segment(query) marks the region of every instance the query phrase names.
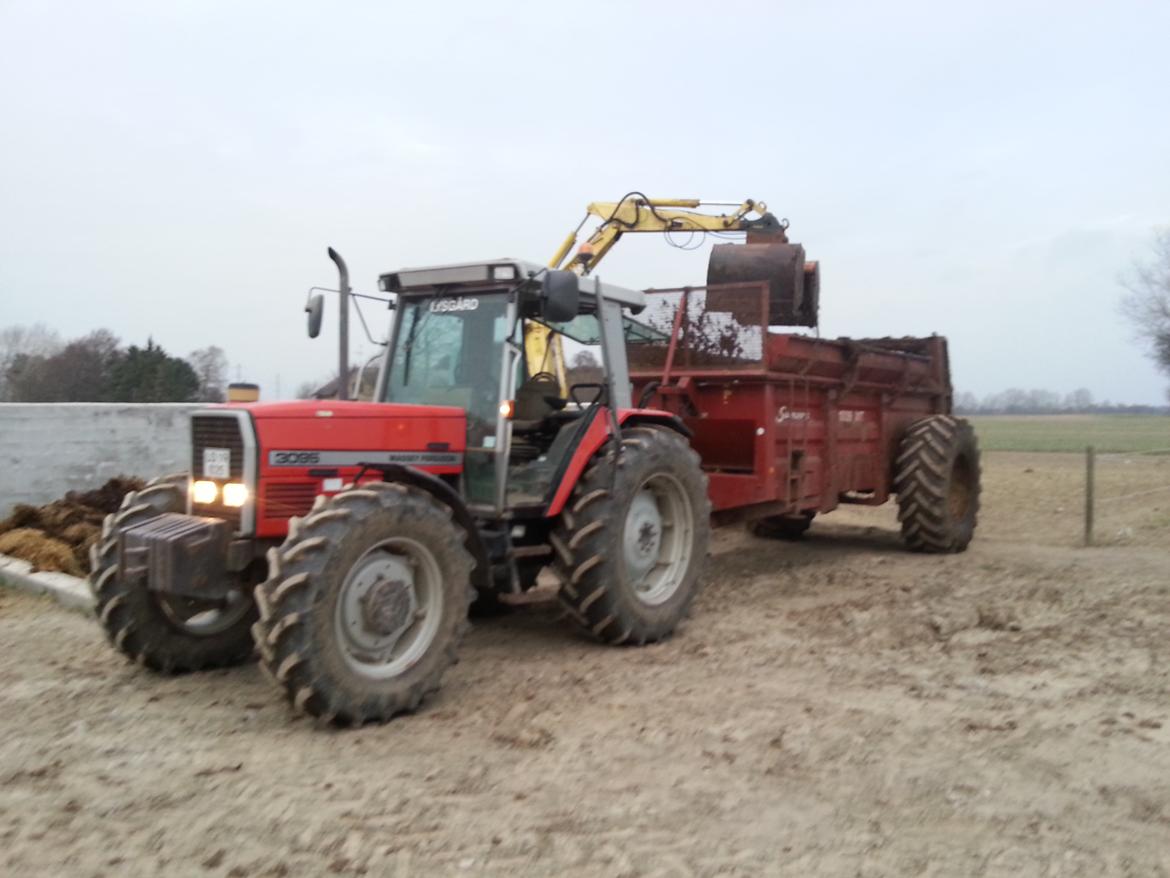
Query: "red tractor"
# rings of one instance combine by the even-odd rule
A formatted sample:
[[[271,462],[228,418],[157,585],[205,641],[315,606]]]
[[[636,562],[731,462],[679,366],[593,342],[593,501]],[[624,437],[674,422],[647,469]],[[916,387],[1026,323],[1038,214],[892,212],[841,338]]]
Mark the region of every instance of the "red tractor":
[[[243,661],[258,647],[263,665],[300,710],[346,723],[382,720],[418,706],[454,659],[473,599],[529,589],[548,563],[563,577],[561,594],[573,618],[602,641],[648,643],[670,635],[695,598],[706,553],[709,513],[705,476],[680,420],[666,411],[632,409],[625,348],[623,310],[642,308],[644,294],[514,260],[398,272],[383,278],[384,288],[397,295],[396,316],[374,402],[313,401],[223,406],[192,416],[192,475],[160,480],[126,499],[94,550],[92,580],[99,617],[116,647],[150,668],[165,671],[195,670]],[[604,381],[571,386],[566,399],[549,373],[526,374],[521,340],[527,322],[604,351]]]
[[[126,498],[93,551],[91,580],[99,617],[115,647],[151,669],[175,673],[241,662],[258,650],[264,668],[298,710],[346,725],[385,720],[419,705],[454,661],[472,602],[527,591],[546,566],[559,578],[558,598],[572,620],[596,639],[613,644],[643,644],[667,638],[686,615],[699,590],[711,523],[748,522],[766,536],[794,536],[839,502],[881,503],[897,488],[907,540],[917,550],[958,551],[971,539],[978,502],[978,453],[969,427],[949,415],[951,394],[944,339],[833,341],[771,332],[777,309],[799,307],[801,278],[816,279],[788,248],[753,280],[652,295],[512,259],[399,271],[381,278],[396,311],[373,402],[311,401],[225,405],[192,415],[192,474],[161,480]],[[539,366],[524,346],[535,327],[547,350],[593,348],[600,354],[596,376],[575,383]]]

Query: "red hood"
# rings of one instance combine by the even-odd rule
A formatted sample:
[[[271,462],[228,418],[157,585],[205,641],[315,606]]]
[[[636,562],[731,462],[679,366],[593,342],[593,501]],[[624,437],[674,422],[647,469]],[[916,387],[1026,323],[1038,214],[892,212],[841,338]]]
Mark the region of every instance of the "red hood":
[[[255,419],[298,418],[339,418],[378,419],[393,418],[397,419],[418,418],[462,418],[465,414],[458,407],[328,400],[300,400],[284,402],[235,403],[211,407],[247,410]]]

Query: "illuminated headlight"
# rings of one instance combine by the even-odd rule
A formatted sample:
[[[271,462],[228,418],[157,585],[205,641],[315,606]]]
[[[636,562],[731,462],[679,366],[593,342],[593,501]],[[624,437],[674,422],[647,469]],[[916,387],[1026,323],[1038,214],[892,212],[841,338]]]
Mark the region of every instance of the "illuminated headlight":
[[[203,504],[210,504],[215,502],[218,494],[218,487],[215,482],[209,481],[201,480],[193,482],[192,489],[192,499],[194,503]]]
[[[242,507],[246,502],[248,498],[248,491],[246,486],[241,483],[228,483],[223,486],[223,502],[225,506],[232,507]]]

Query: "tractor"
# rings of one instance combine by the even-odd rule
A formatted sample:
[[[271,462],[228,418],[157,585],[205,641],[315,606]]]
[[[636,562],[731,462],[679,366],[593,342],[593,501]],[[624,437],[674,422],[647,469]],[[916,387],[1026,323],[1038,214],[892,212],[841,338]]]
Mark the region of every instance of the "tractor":
[[[631,407],[626,336],[651,332],[623,313],[644,307],[644,293],[514,259],[400,271],[383,277],[380,285],[394,296],[396,314],[374,401],[306,401],[223,406],[192,415],[192,474],[158,481],[127,497],[94,549],[92,582],[100,620],[116,647],[148,667],[169,673],[233,664],[259,650],[262,665],[298,709],[342,724],[382,721],[419,706],[454,661],[472,603],[528,590],[546,565],[560,578],[559,597],[569,617],[600,641],[643,645],[670,636],[696,597],[707,550],[710,512],[705,475],[679,418],[665,411]],[[603,380],[571,385],[564,396],[554,373],[526,369],[523,336],[531,323],[573,344],[601,348]]]
[[[191,472],[160,479],[127,496],[92,550],[90,579],[98,617],[114,647],[154,671],[185,672],[240,663],[258,652],[262,667],[298,711],[338,724],[378,723],[419,707],[454,662],[472,607],[491,608],[532,591],[547,570],[564,613],[580,630],[603,643],[640,645],[664,640],[676,630],[699,594],[711,526],[742,523],[761,538],[800,538],[816,516],[844,503],[877,505],[897,494],[903,538],[917,552],[958,552],[972,540],[979,503],[979,451],[970,425],[954,416],[945,338],[827,339],[773,328],[817,325],[820,267],[785,236],[787,225],[750,200],[726,217],[690,215],[695,200],[652,201],[634,192],[619,202],[589,205],[602,224],[563,269],[575,232],[546,266],[511,258],[406,269],[385,274],[378,281],[394,314],[372,401],[348,400],[341,380],[337,399],[222,405],[192,414]],[[588,272],[624,232],[746,231],[747,243],[715,246],[705,286],[639,292],[602,282]],[[346,375],[348,272],[331,249],[342,277],[341,377]],[[566,369],[565,351],[596,351],[594,375]],[[309,302],[310,336],[320,332],[322,299]]]

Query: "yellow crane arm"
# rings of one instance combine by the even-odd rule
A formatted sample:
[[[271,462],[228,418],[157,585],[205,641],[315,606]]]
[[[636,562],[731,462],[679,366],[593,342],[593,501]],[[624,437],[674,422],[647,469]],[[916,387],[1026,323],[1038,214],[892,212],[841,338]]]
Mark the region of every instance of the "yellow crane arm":
[[[710,232],[739,231],[755,228],[783,228],[767,210],[766,204],[749,199],[737,204],[725,202],[706,202],[699,199],[650,199],[633,192],[618,202],[595,202],[588,205],[585,218],[565,239],[549,264],[552,269],[562,267],[587,275],[625,233],[662,233],[696,231]],[[579,232],[591,216],[602,220],[568,264],[562,264],[577,242]],[[702,213],[694,209],[705,205],[735,207],[732,211],[718,214]]]
[[[581,275],[588,275],[625,233],[645,233],[745,231],[751,229],[784,229],[784,224],[768,213],[765,203],[749,199],[742,202],[709,202],[698,199],[651,199],[634,191],[617,202],[595,202],[587,205],[585,218],[568,234],[548,264],[549,269],[565,268]],[[556,334],[549,345],[549,329],[531,321],[525,331],[525,352],[529,375],[544,371],[557,375],[563,392],[568,392],[561,337]],[[577,243],[580,232],[592,216],[601,221],[567,264],[566,259]],[[716,214],[697,212],[702,206],[732,208],[730,212]]]

